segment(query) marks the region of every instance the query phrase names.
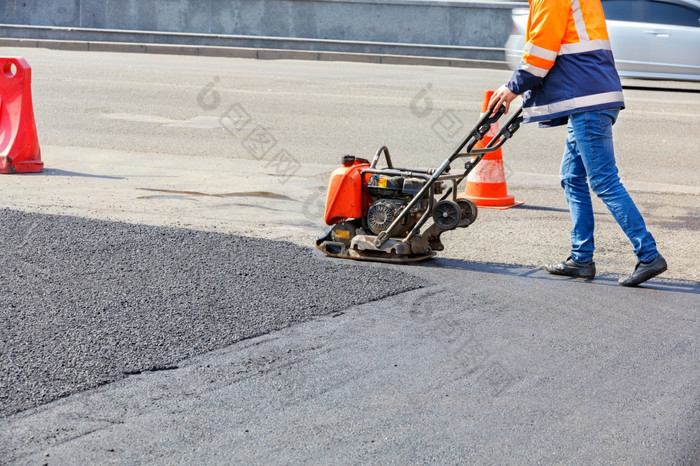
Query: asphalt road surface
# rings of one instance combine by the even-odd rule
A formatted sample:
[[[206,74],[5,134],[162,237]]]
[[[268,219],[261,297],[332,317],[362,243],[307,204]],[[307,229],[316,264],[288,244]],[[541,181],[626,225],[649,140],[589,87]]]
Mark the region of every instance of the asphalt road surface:
[[[563,142],[562,129],[542,130],[526,125],[504,149],[509,188],[526,206],[505,211],[481,210],[475,225],[442,236],[447,248],[436,259],[413,267],[331,260],[309,246],[325,230],[321,216],[326,178],[345,152],[371,158],[379,144],[389,145],[394,161],[406,166],[437,167],[477,117],[484,89],[497,87],[509,77],[502,71],[319,62],[272,61],[3,49],[3,55],[24,55],[33,67],[35,111],[46,169],[42,175],[0,177],[1,273],[0,458],[11,464],[143,463],[166,464],[294,463],[693,464],[700,462],[700,412],[698,351],[700,301],[698,164],[700,92],[695,84],[625,82],[627,106],[614,130],[621,173],[671,266],[665,275],[636,290],[619,287],[616,279],[634,267],[631,248],[602,205],[596,203],[599,277],[590,281],[551,277],[538,267],[543,261],[563,259],[567,253],[568,215],[556,175]],[[273,154],[289,154],[294,170],[281,170]],[[252,136],[265,134],[268,146],[251,144]]]

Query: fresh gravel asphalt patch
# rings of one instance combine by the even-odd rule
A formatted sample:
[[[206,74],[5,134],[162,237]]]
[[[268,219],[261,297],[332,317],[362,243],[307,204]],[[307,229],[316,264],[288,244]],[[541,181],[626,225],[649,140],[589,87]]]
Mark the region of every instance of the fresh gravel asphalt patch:
[[[422,280],[391,268],[319,257],[313,249],[282,242],[219,233],[103,221],[74,217],[29,213],[0,209],[0,234],[4,241],[0,256],[1,283],[0,416],[6,416],[81,391],[119,380],[132,374],[174,368],[178,361],[323,315],[421,287]]]

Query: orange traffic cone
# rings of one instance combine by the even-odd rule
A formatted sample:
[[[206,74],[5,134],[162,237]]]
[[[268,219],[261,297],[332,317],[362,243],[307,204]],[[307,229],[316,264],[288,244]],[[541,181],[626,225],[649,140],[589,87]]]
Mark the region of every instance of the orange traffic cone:
[[[479,207],[498,209],[505,209],[524,204],[515,200],[513,195],[508,195],[501,149],[500,148],[492,152],[487,153],[476,167],[468,174],[464,193],[457,197],[470,199]],[[496,122],[491,125],[490,131],[476,144],[474,148],[484,148],[499,131],[498,123]],[[488,111],[488,103],[494,91],[489,89],[485,94],[481,109],[482,115]]]
[[[0,173],[26,173],[41,172],[43,167],[34,116],[31,92],[31,68],[24,58],[18,57],[0,58]]]

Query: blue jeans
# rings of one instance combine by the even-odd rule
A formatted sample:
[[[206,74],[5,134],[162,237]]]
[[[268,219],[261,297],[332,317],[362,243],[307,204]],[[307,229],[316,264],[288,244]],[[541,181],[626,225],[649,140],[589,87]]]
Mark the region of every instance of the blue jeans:
[[[564,189],[572,220],[571,241],[572,245],[571,256],[573,260],[584,263],[592,261],[595,247],[594,240],[594,216],[588,182],[592,191],[603,201],[633,245],[634,252],[640,262],[650,262],[659,254],[653,237],[647,229],[643,218],[637,207],[620,181],[614,155],[612,129],[620,110],[615,108],[587,112],[570,115],[567,128],[568,134],[560,172],[561,184]]]

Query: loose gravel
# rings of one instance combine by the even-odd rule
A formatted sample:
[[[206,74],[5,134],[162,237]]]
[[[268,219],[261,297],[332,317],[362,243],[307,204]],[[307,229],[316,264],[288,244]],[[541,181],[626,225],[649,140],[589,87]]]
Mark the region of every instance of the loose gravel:
[[[103,221],[74,217],[39,214],[0,209],[0,275],[0,415],[4,417],[80,391],[106,384],[136,373],[174,368],[181,360],[322,315],[341,311],[349,307],[421,287],[420,279],[391,268],[319,257],[312,250],[284,242],[208,232]]]

